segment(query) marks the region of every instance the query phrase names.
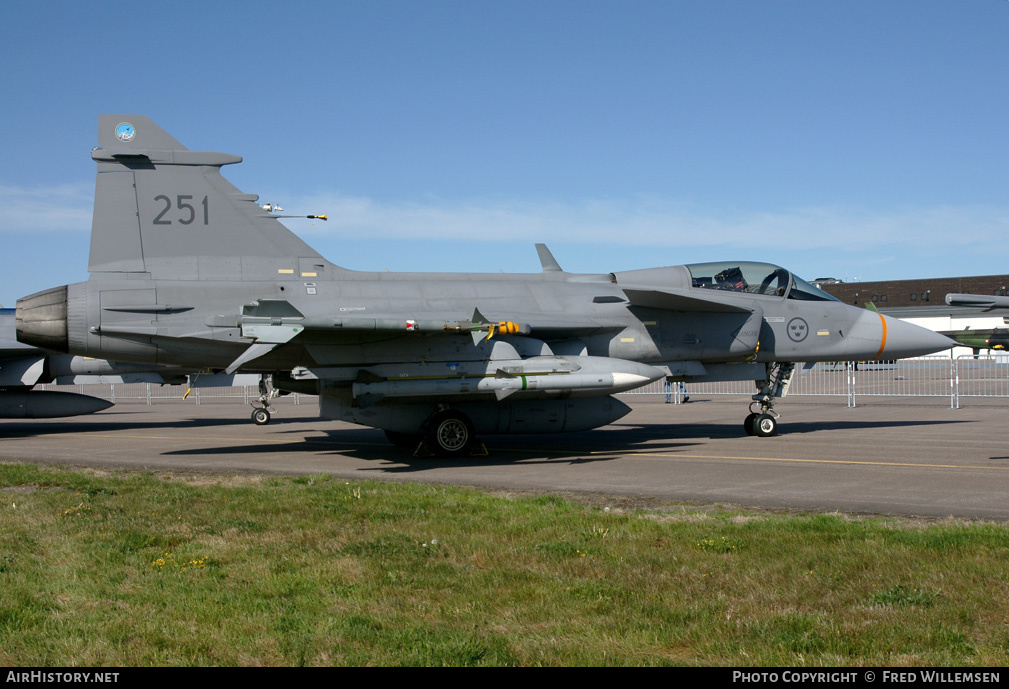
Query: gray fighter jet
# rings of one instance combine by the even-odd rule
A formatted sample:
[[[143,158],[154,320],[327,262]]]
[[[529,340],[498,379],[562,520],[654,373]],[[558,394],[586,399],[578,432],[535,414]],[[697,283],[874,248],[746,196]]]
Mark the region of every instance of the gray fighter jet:
[[[23,297],[16,306],[19,341],[59,351],[108,359],[270,374],[274,390],[319,394],[321,416],[383,429],[394,443],[423,441],[438,455],[467,454],[476,434],[533,433],[586,430],[614,422],[630,409],[611,395],[663,378],[676,381],[755,380],[758,388],[744,426],[751,435],[772,435],[778,423],[773,401],[785,391],[796,361],[894,359],[947,349],[955,343],[928,330],[841,303],[781,267],[760,263],[731,261],[598,274],[565,273],[544,245],[537,245],[543,272],[536,274],[445,274],[356,272],[332,264],[284,227],[256,195],[242,193],[221,176],[221,166],[241,162],[239,155],[190,151],[144,115],[102,115],[99,119],[99,145],[91,153],[98,166],[88,280]],[[254,421],[269,421],[266,409],[255,409]]]

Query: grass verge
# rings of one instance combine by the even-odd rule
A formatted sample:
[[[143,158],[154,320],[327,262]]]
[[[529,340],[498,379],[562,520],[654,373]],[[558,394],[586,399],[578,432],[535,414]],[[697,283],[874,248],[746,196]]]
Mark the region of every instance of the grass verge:
[[[0,463],[0,666],[242,665],[1006,665],[1009,660],[1009,530],[1006,525],[772,513],[682,506],[644,510],[611,509],[546,495],[508,496],[460,488],[309,477],[225,476],[65,469]]]

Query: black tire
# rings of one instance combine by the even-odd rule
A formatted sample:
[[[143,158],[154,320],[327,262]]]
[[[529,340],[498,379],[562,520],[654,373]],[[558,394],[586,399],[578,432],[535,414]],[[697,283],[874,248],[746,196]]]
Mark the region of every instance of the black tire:
[[[428,423],[425,438],[428,447],[435,455],[443,457],[458,457],[467,456],[474,441],[474,431],[472,423],[464,414],[451,410],[445,410],[432,416]]]
[[[761,414],[756,417],[753,423],[754,435],[761,437],[769,437],[775,434],[777,429],[777,421],[771,414]]]
[[[743,424],[744,429],[747,435],[752,436],[755,434],[754,428],[754,422],[758,415],[754,413],[749,413],[745,418]]]
[[[253,410],[251,417],[253,422],[257,425],[267,425],[270,421],[271,417],[268,410],[262,408],[258,408]]]
[[[385,430],[384,432],[387,438],[390,442],[398,447],[411,450],[415,449],[423,438],[423,434],[419,433],[404,433],[395,431]]]

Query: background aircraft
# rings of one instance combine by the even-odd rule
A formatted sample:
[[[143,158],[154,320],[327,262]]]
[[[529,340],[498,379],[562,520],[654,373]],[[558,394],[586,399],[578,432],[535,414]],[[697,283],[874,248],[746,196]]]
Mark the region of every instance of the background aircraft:
[[[961,330],[949,331],[942,331],[942,334],[953,339],[960,344],[972,348],[975,359],[982,350],[1005,350],[1009,343],[1009,328],[977,329],[966,328]]]
[[[101,115],[98,146],[91,154],[98,165],[88,281],[45,290],[17,301],[17,331],[21,342],[69,353],[140,363],[270,373],[278,389],[320,394],[320,415],[384,429],[393,442],[413,443],[423,436],[431,450],[443,455],[465,454],[477,433],[531,433],[583,430],[611,423],[630,409],[611,395],[656,380],[754,380],[758,390],[743,427],[753,435],[772,435],[778,426],[773,400],[785,391],[796,362],[903,358],[949,348],[953,342],[928,330],[841,303],[781,267],[761,263],[733,261],[596,274],[567,274],[543,245],[537,246],[543,271],[537,274],[471,274],[375,273],[346,270],[326,260],[221,175],[220,167],[242,161],[237,155],[189,150],[144,115]]]
[[[966,328],[961,330],[949,331],[942,333],[961,344],[972,348],[976,359],[981,350],[1005,350],[1009,343],[1009,328],[977,329]],[[998,295],[992,295],[961,293],[948,293],[945,298],[946,304],[954,307],[980,309],[987,311],[1009,308],[1009,297]]]
[[[945,298],[946,303],[951,306],[960,307],[968,307],[981,308],[986,310],[1001,309],[1009,308],[1009,296],[991,295],[964,293],[948,293]]]

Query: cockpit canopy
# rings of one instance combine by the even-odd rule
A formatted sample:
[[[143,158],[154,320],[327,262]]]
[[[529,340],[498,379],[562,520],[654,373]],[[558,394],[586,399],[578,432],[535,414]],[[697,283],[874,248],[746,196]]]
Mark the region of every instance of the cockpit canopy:
[[[706,263],[689,264],[685,266],[691,274],[692,287],[783,297],[793,299],[811,301],[838,301],[837,299],[781,267],[772,264],[753,262],[712,262]]]

